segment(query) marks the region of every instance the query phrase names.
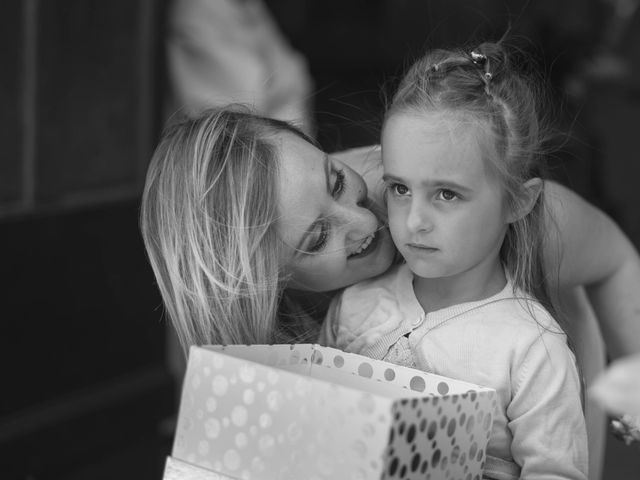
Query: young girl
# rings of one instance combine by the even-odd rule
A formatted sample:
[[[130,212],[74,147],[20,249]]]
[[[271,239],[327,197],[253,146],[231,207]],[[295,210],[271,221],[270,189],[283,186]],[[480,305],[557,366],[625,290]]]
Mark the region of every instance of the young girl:
[[[385,119],[381,144],[391,238],[405,261],[383,275],[348,288],[332,304],[323,330],[322,343],[346,350],[495,388],[499,397],[485,467],[486,479],[548,478],[585,479],[587,474],[587,437],[581,399],[581,384],[574,358],[562,329],[551,315],[541,251],[544,238],[543,189],[539,168],[545,131],[538,117],[536,90],[530,78],[515,72],[500,44],[484,44],[473,51],[435,51],[416,63],[402,82]]]

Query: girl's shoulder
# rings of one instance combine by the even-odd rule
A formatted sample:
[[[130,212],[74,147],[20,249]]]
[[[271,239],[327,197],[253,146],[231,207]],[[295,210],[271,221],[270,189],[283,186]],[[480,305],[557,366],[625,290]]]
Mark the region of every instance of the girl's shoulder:
[[[503,328],[513,329],[513,333],[522,338],[526,336],[536,338],[543,334],[555,334],[564,335],[564,331],[552,315],[537,299],[526,293],[512,287],[510,281],[506,288],[491,301],[486,303],[478,314],[490,319],[503,323]]]

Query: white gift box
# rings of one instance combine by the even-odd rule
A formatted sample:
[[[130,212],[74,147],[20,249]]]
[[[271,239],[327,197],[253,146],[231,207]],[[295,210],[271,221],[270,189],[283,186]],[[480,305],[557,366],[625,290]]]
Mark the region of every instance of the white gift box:
[[[191,471],[193,478],[268,479],[441,479],[480,479],[496,401],[495,390],[313,344],[241,346],[240,345],[191,347],[172,454],[167,464],[165,479],[191,478],[187,473],[176,477],[176,471]]]

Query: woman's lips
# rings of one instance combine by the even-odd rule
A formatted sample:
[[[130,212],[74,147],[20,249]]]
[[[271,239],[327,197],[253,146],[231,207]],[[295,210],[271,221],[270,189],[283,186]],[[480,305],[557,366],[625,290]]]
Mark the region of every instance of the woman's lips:
[[[380,231],[378,230],[372,234],[364,240],[361,246],[362,250],[360,250],[348,256],[348,260],[349,259],[361,258],[366,256],[375,251],[379,243]]]

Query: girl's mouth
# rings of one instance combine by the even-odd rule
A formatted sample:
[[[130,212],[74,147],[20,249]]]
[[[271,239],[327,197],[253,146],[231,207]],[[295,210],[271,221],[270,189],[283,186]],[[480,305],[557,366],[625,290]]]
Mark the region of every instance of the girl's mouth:
[[[406,243],[407,247],[414,251],[418,251],[424,253],[432,253],[437,251],[438,249],[434,247],[431,247],[427,245],[415,243]]]

